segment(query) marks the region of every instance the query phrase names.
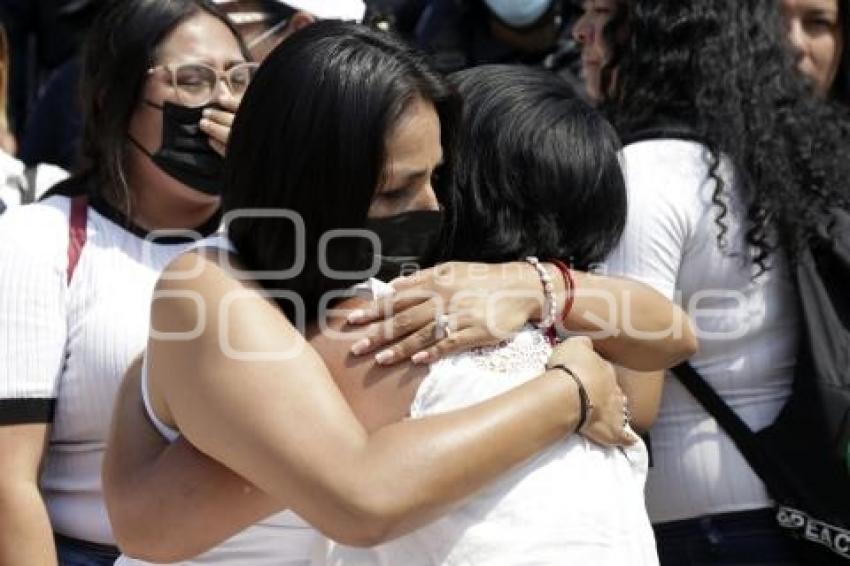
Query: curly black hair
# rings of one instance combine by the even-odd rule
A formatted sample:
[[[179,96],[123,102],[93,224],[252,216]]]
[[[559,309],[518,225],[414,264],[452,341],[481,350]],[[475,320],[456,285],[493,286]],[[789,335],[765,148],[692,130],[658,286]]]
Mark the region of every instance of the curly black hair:
[[[759,273],[769,269],[769,257],[779,246],[793,257],[827,219],[830,206],[847,207],[850,184],[850,116],[844,106],[817,100],[796,71],[793,56],[787,45],[777,0],[622,0],[616,14],[604,32],[613,52],[602,76],[603,109],[624,139],[637,132],[669,123],[687,127],[705,146],[709,175],[715,183],[713,201],[717,209],[718,245],[725,248],[725,192],[729,190],[718,174],[722,156],[731,160],[748,206],[746,240]]]

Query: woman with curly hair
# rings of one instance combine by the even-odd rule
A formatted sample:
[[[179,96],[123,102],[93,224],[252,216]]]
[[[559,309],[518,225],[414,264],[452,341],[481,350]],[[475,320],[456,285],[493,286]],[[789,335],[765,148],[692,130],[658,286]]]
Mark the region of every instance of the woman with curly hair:
[[[824,96],[830,96],[846,105],[850,105],[850,54],[848,54],[847,42],[850,35],[850,5],[844,0],[781,0],[788,38],[797,56],[798,68],[809,80],[817,93]]]
[[[583,72],[590,96],[597,100],[624,140],[629,213],[623,239],[608,261],[609,271],[642,280],[689,308],[698,328],[700,351],[690,362],[753,430],[772,424],[790,394],[796,360],[799,321],[788,263],[826,216],[829,205],[847,206],[850,157],[842,122],[798,78],[795,59],[787,47],[780,5],[776,0],[588,0],[573,33],[583,47]],[[658,416],[650,437],[654,464],[647,482],[647,506],[656,528],[661,564],[796,564],[798,550],[777,528],[765,486],[717,423],[675,378],[664,383]]]

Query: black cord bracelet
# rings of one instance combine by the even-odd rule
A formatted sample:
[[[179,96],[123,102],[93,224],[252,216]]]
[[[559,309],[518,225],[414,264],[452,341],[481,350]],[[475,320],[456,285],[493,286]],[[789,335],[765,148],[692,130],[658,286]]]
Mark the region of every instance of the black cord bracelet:
[[[590,413],[593,408],[586,390],[582,382],[573,370],[563,364],[557,364],[552,366],[547,367],[547,370],[559,370],[564,372],[574,380],[578,388],[580,403],[580,415],[578,424],[575,430],[578,433],[586,423]]]

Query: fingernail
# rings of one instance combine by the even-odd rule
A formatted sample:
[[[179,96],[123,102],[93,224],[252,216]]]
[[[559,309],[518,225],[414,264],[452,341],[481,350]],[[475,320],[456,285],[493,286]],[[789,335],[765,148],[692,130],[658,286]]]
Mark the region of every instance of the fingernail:
[[[212,116],[212,112],[211,109],[207,108],[208,109],[204,109],[202,113],[205,118],[208,118]]]
[[[429,363],[430,356],[428,352],[423,351],[415,354],[411,359],[412,363],[419,365],[423,365]]]
[[[360,355],[364,353],[369,348],[370,344],[370,339],[366,338],[354,343],[351,348],[351,352],[355,355]]]
[[[201,128],[208,128],[211,122],[205,118],[203,119],[201,119],[199,124]]]
[[[366,315],[366,311],[361,309],[362,310],[355,310],[348,314],[347,318],[347,322],[351,323],[355,323],[359,322],[364,319]]]
[[[389,363],[394,359],[394,354],[392,350],[385,350],[378,353],[375,357],[376,362],[380,365],[384,365]]]

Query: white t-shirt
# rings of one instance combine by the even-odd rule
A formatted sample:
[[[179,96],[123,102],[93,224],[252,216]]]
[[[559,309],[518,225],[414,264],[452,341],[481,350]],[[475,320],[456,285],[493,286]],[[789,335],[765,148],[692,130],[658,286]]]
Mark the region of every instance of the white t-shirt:
[[[357,549],[330,542],[324,555],[316,560],[315,566],[409,566],[442,565],[466,566],[525,565],[553,566],[566,564],[608,566],[657,564],[654,537],[645,508],[643,493],[647,467],[647,452],[642,442],[628,449],[603,448],[578,435],[570,435],[505,476],[444,517],[408,535],[370,549]],[[413,418],[446,412],[484,401],[542,374],[552,349],[541,332],[528,327],[510,341],[498,347],[484,348],[450,357],[433,364],[421,385],[410,410]]]
[[[727,252],[721,251],[716,240],[720,229],[715,224],[718,208],[711,203],[715,184],[708,176],[704,146],[694,142],[668,139],[639,142],[625,147],[624,156],[629,203],[627,225],[622,241],[607,262],[608,274],[629,277],[647,283],[689,311],[699,332],[700,351],[690,362],[751,427],[758,430],[772,423],[789,395],[796,358],[798,319],[793,288],[782,254],[771,256],[772,269],[753,281],[756,270],[745,251],[746,209],[740,198],[737,182],[727,159],[722,161],[720,173],[727,189]],[[666,378],[660,414],[650,434],[653,463],[647,482],[647,506],[653,522],[671,521],[711,514],[766,508],[771,504],[764,486],[720,427],[671,374]]]
[[[115,544],[101,495],[101,463],[117,389],[128,366],[146,348],[152,291],[162,268],[192,243],[186,238],[172,237],[149,242],[141,229],[123,227],[120,215],[98,200],[88,208],[87,239],[69,287],[67,280],[70,198],[55,196],[38,203],[10,209],[0,217],[0,424],[50,422],[50,437],[40,483],[54,530],[67,536],[98,543]],[[219,219],[214,219],[198,231],[206,234],[217,229]]]

